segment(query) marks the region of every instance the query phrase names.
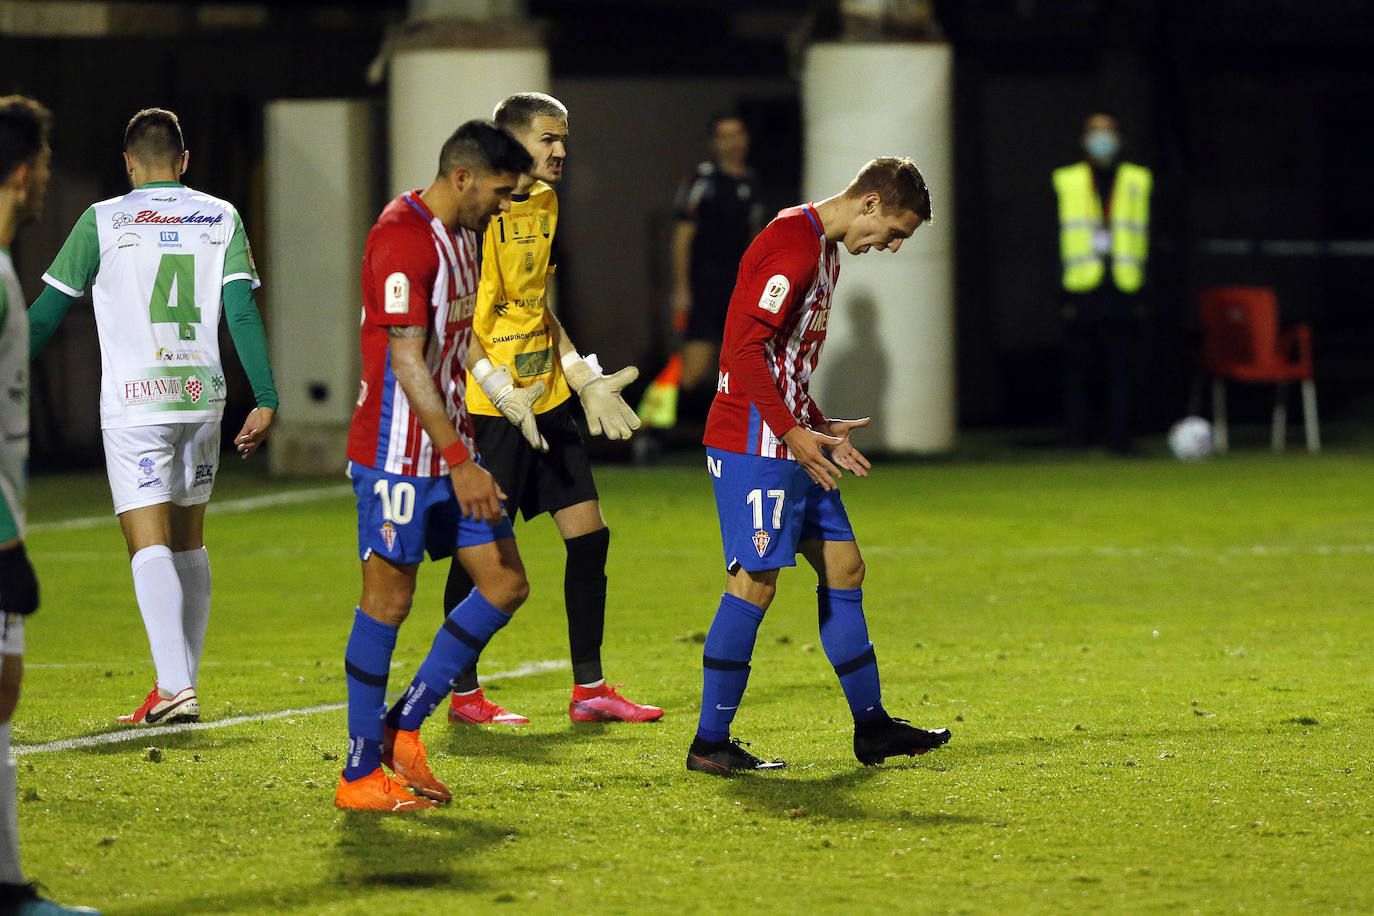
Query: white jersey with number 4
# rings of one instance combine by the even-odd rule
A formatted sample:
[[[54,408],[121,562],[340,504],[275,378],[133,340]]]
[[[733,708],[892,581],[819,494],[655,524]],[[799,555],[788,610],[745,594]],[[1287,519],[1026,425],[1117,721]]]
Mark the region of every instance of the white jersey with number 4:
[[[221,417],[227,391],[217,343],[223,285],[242,278],[260,286],[240,217],[230,203],[171,182],[148,184],[125,195],[92,205],[81,217],[43,279],[48,284],[74,297],[91,288],[102,359],[100,410],[102,428],[214,421]]]

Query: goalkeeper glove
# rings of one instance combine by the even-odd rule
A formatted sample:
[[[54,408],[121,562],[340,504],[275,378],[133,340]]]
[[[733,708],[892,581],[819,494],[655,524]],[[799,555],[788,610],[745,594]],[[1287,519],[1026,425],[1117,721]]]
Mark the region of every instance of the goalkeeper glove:
[[[561,359],[568,385],[580,396],[590,431],[593,435],[604,435],[611,440],[630,439],[633,430],[638,429],[641,423],[637,415],[622,398],[620,392],[638,377],[638,369],[632,365],[608,376],[602,375],[595,363],[595,355],[584,358],[574,352],[566,355]]]
[[[548,444],[537,427],[533,405],[543,394],[546,386],[543,381],[536,381],[528,387],[516,387],[507,366],[494,367],[487,358],[483,358],[473,367],[474,378],[492,403],[508,421],[517,427],[530,445],[540,451],[548,451]]]
[[[39,607],[39,585],[22,541],[16,547],[0,550],[0,614],[11,613],[21,615],[31,614]]]

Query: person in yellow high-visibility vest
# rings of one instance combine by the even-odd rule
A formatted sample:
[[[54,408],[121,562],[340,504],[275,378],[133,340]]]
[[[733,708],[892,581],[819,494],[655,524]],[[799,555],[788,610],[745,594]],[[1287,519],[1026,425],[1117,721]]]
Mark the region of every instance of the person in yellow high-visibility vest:
[[[1128,452],[1131,444],[1132,378],[1145,331],[1146,307],[1144,295],[1149,236],[1149,213],[1152,173],[1148,168],[1120,159],[1120,133],[1114,116],[1095,112],[1085,120],[1082,141],[1086,159],[1054,170],[1053,183],[1058,202],[1061,304],[1064,327],[1064,419],[1070,445],[1085,447],[1100,439],[1113,451]],[[1104,414],[1105,425],[1099,438],[1095,417]],[[1095,404],[1098,389],[1102,391],[1102,407]]]

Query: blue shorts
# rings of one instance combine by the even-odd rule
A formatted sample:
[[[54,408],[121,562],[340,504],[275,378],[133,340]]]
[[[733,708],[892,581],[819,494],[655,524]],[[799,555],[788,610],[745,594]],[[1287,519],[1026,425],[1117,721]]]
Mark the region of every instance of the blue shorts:
[[[852,541],[856,539],[838,490],[827,491],[812,480],[798,462],[790,460],[740,454],[707,448],[707,466],[714,486],[727,571],[739,566],[750,571],[772,570],[794,565],[801,540]]]
[[[463,517],[449,477],[418,477],[390,474],[349,462],[348,470],[357,499],[359,556],[364,560],[374,553],[398,564],[407,565],[420,563],[426,550],[432,560],[450,556],[459,548],[479,545],[514,536],[510,519],[504,515],[496,526]]]

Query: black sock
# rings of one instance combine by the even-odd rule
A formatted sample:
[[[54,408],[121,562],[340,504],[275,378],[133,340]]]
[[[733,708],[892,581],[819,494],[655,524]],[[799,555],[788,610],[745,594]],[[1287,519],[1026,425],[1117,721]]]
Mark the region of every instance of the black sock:
[[[564,541],[567,553],[564,591],[574,683],[582,684],[591,683],[603,678],[600,653],[604,632],[606,589],[605,567],[610,537],[608,527]]]
[[[451,611],[468,596],[474,587],[473,580],[456,556],[452,559],[445,589],[443,615],[446,619]],[[475,667],[465,671],[453,682],[452,689],[454,693],[468,693],[478,688],[479,683]]]

